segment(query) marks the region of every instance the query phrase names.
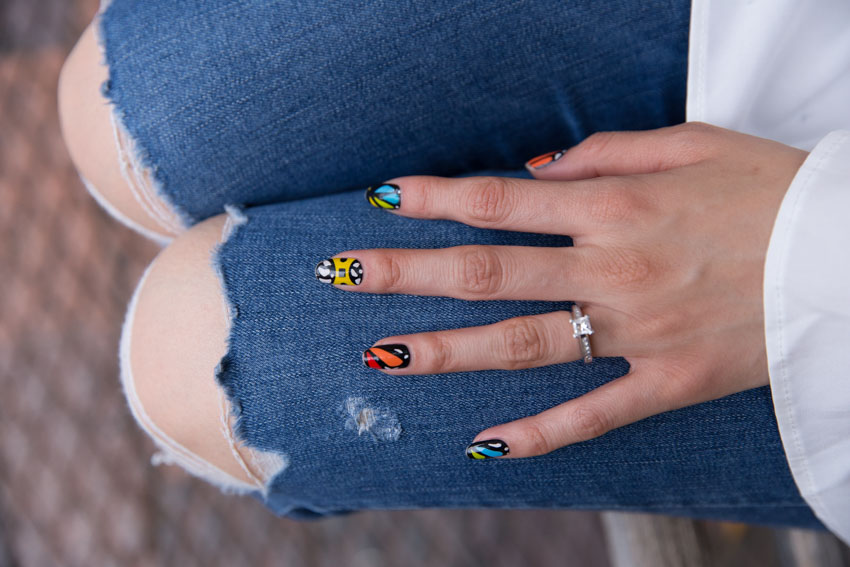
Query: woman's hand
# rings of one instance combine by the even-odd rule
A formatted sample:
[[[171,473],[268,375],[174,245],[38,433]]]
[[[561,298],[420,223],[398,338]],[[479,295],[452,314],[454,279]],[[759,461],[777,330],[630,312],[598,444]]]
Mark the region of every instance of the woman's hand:
[[[562,248],[471,246],[434,250],[356,250],[337,255],[361,262],[360,284],[339,286],[352,291],[447,296],[471,300],[523,299],[579,302],[596,332],[590,337],[594,356],[623,356],[631,365],[630,373],[589,393],[538,414],[482,431],[467,451],[472,458],[509,452],[510,458],[540,455],[652,415],[768,384],[763,315],[763,268],[770,235],[782,198],[807,153],[778,143],[698,123],[650,131],[597,134],[559,156],[533,160],[529,166],[536,179],[403,177],[387,182],[400,188],[400,204],[393,196],[393,186],[371,194],[373,204],[408,217],[453,220],[484,228],[571,235],[575,246]],[[490,369],[517,369],[581,360],[578,340],[573,338],[569,311],[558,312],[517,318],[486,326],[384,338],[363,355],[367,365],[398,374],[423,374]],[[475,450],[477,441],[499,440],[486,451]]]

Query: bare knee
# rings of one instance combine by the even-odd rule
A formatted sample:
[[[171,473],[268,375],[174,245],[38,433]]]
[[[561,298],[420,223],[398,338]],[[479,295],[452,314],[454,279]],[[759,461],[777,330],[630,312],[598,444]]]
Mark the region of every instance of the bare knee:
[[[152,188],[153,180],[144,168],[138,169],[137,176],[133,174],[131,161],[134,157],[129,139],[123,134],[119,136],[112,119],[112,108],[101,92],[101,86],[108,77],[107,67],[103,64],[95,32],[95,24],[91,24],[85,31],[63,65],[59,80],[58,93],[60,119],[64,138],[72,160],[95,198],[114,216],[129,226],[157,240],[165,241],[182,232],[182,224],[178,217]]]
[[[122,339],[122,377],[131,407],[144,428],[157,440],[156,429],[200,459],[241,482],[260,487],[274,471],[258,470],[255,452],[241,445],[233,438],[232,425],[224,393],[215,381],[215,367],[225,353],[228,328],[227,313],[218,278],[211,265],[211,253],[221,237],[224,218],[219,216],[199,224],[177,239],[157,257],[140,285],[125,327]]]

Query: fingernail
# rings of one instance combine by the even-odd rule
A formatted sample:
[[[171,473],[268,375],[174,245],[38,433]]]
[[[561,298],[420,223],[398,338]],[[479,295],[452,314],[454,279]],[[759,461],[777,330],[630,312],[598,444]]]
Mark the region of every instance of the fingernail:
[[[322,260],[317,266],[315,272],[317,278],[320,282],[328,284],[356,286],[362,282],[363,272],[363,268],[361,264],[357,259],[351,258],[333,258]]]
[[[408,366],[410,362],[410,354],[407,346],[400,344],[390,344],[371,347],[363,352],[362,359],[365,365],[370,368],[380,369],[389,368],[393,369],[398,368],[404,368]]]
[[[394,184],[381,184],[381,185],[370,187],[366,190],[366,200],[373,206],[377,208],[388,209],[396,209],[400,208],[401,200],[401,191],[400,187]]]
[[[559,150],[540,155],[528,161],[526,165],[531,169],[538,170],[543,168],[559,160],[565,155],[566,151],[564,150]]]
[[[478,460],[482,459],[503,457],[509,453],[509,447],[504,441],[497,439],[491,439],[471,443],[466,449],[466,454],[469,458]]]

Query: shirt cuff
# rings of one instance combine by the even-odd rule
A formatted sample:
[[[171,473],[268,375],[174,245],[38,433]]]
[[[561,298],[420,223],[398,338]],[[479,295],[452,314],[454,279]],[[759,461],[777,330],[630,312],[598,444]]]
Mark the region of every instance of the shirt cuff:
[[[830,133],[819,142],[797,173],[782,202],[772,233],[766,258],[764,283],[765,334],[772,396],[781,438],[792,474],[803,497],[823,523],[850,545],[850,131],[839,130]]]

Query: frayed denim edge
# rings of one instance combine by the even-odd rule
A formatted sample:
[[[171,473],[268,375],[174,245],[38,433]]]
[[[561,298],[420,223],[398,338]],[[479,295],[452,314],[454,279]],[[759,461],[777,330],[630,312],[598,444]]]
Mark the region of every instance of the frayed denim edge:
[[[226,352],[215,369],[215,377],[218,384],[224,392],[229,403],[229,415],[221,415],[225,422],[232,416],[234,420],[233,426],[226,429],[234,433],[229,437],[232,452],[248,474],[252,474],[244,465],[234,443],[238,441],[251,451],[251,458],[256,469],[261,471],[265,478],[263,484],[262,498],[267,498],[269,489],[275,478],[289,466],[290,461],[287,454],[268,451],[252,447],[246,441],[245,426],[242,417],[242,403],[234,391],[231,359],[231,344],[234,321],[239,317],[238,307],[229,296],[226,278],[221,261],[221,251],[228,242],[248,220],[242,208],[234,205],[225,205],[227,217],[222,230],[221,240],[212,253],[212,265],[220,284],[223,302],[224,314],[227,326],[227,335]]]
[[[158,169],[153,163],[147,150],[141,146],[137,137],[129,129],[126,122],[126,113],[120,109],[112,95],[112,68],[108,61],[104,17],[111,4],[111,0],[102,0],[93,26],[101,58],[100,63],[107,68],[108,76],[100,88],[102,95],[109,102],[112,127],[122,175],[140,206],[165,229],[178,234],[199,221],[181,207],[164,191],[163,183],[158,174]]]
[[[154,260],[144,273],[136,287],[128,306],[122,328],[119,350],[120,383],[128,406],[137,424],[150,436],[158,450],[151,458],[151,464],[155,466],[163,463],[178,465],[190,474],[203,479],[227,493],[247,494],[257,492],[258,488],[235,478],[196,455],[172,439],[155,424],[144,409],[136,391],[130,363],[131,357],[132,330],[140,293],[155,262]]]

